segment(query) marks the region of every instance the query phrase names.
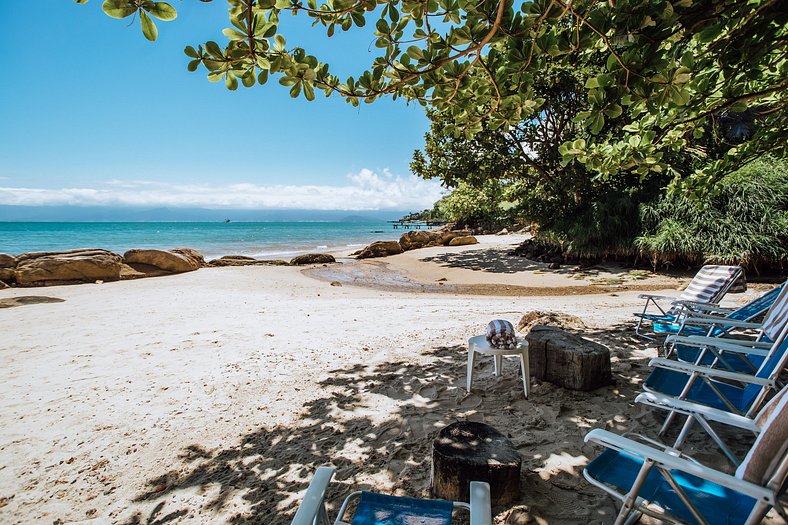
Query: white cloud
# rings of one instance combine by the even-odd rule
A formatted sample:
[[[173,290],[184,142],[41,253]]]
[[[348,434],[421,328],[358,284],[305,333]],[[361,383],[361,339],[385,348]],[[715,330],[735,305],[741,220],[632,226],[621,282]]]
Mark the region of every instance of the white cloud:
[[[259,185],[247,183],[220,185],[180,184],[134,180],[129,181],[113,180],[104,183],[101,188],[70,188],[52,189],[0,187],[0,205],[37,205],[191,207],[219,209],[304,209],[327,210],[382,210],[423,209],[429,207],[445,193],[437,182],[424,180],[412,175],[406,177],[396,176],[385,170],[380,174],[367,169],[347,175],[348,184],[343,186],[299,185]]]

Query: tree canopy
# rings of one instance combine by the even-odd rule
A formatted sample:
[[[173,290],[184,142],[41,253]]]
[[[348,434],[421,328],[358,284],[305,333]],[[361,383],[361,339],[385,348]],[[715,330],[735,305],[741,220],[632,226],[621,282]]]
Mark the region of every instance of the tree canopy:
[[[229,0],[229,26],[223,30],[224,42],[212,41],[185,47],[190,72],[205,67],[210,81],[224,81],[229,90],[267,83],[273,74],[293,97],[315,98],[315,90],[344,97],[349,103],[371,102],[382,96],[404,97],[446,115],[448,131],[470,137],[484,129],[514,128],[542,114],[546,99],[539,96],[536,84],[548,64],[597,63],[598,69],[582,81],[588,108],[574,116],[574,123],[588,131],[589,139],[575,139],[561,144],[561,161],[565,166],[576,162],[600,178],[618,177],[621,173],[664,174],[687,193],[709,189],[725,174],[767,152],[784,158],[788,136],[786,105],[788,101],[788,13],[778,0],[541,0],[516,2],[509,0],[327,0],[319,6],[317,0]],[[308,17],[328,35],[374,23],[375,45],[380,51],[371,64],[361,65],[358,74],[343,80],[332,73],[329,65],[300,47],[288,47],[286,36],[279,33],[279,18],[287,12]],[[171,21],[177,11],[168,3],[145,0],[106,0],[102,6],[108,15],[118,18],[138,15],[145,37],[154,41],[158,31],[151,17]],[[692,156],[693,162],[674,163],[671,158],[676,151]],[[607,123],[624,115],[629,123],[611,130]]]

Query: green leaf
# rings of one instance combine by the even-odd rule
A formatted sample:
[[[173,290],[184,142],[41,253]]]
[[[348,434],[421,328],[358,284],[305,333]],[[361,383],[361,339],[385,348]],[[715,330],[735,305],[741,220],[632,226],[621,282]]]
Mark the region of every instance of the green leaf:
[[[221,49],[217,43],[213,41],[208,41],[205,45],[208,52],[212,55],[216,57],[224,57]]]
[[[133,14],[138,10],[137,6],[128,0],[105,0],[102,6],[104,13],[111,17],[119,19],[127,17]]]
[[[228,90],[235,91],[238,87],[238,82],[236,76],[232,72],[228,71],[225,77],[225,84]]]
[[[268,71],[263,70],[258,74],[257,79],[257,80],[260,85],[264,85],[267,81],[269,76]]]
[[[177,11],[169,4],[165,2],[153,2],[151,7],[145,6],[145,10],[153,16],[163,21],[169,21],[174,20],[177,16]]]
[[[286,42],[285,38],[282,35],[278,34],[274,37],[275,44],[274,45],[274,50],[279,51],[285,51]]]
[[[247,36],[240,32],[234,29],[228,28],[222,29],[222,33],[230,39],[234,41],[245,40]]]
[[[155,41],[158,35],[158,31],[154,23],[148,15],[143,11],[139,12],[143,35],[150,41]]]
[[[604,110],[604,114],[610,118],[616,118],[621,115],[623,111],[621,106],[617,104],[613,104]]]
[[[197,69],[201,61],[199,59],[195,59],[195,60],[190,61],[187,67],[187,71],[193,72]]]
[[[188,57],[193,58],[197,58],[200,56],[199,55],[195,49],[195,48],[191,46],[187,46],[184,50],[184,52]]]
[[[253,86],[255,83],[255,76],[253,70],[248,70],[242,77],[242,82],[244,86],[248,88]]]
[[[301,90],[301,83],[297,83],[291,88],[290,92],[290,96],[293,98],[297,98],[300,94]]]
[[[312,101],[316,98],[315,97],[314,89],[311,84],[307,83],[304,83],[303,86],[304,94],[307,100]]]

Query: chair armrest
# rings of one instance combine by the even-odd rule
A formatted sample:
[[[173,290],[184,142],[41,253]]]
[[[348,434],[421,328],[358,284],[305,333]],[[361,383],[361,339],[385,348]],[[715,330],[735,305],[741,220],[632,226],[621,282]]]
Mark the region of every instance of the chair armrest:
[[[747,495],[758,500],[770,502],[774,501],[774,493],[768,489],[707,467],[692,461],[678,457],[670,453],[661,451],[602,429],[594,429],[587,434],[583,440],[587,443],[592,442],[623,453],[639,457],[652,459],[656,464],[669,470],[679,470]]]
[[[757,329],[761,328],[762,323],[758,323],[731,319],[724,317],[702,316],[698,316],[693,313],[692,316],[687,317],[683,320],[685,324],[701,325],[721,325],[739,328],[744,328]]]
[[[492,525],[490,488],[487,482],[471,481],[470,486],[470,525]]]
[[[713,337],[692,336],[671,336],[666,339],[666,345],[673,343],[681,344],[698,347],[713,347],[722,350],[732,351],[734,352],[764,356],[768,354],[774,343],[759,342],[735,339],[729,339]]]
[[[701,366],[663,358],[654,358],[649,362],[649,366],[672,370],[689,374],[696,373],[699,375],[716,379],[725,379],[745,383],[756,384],[764,386],[774,386],[774,380],[767,379],[741,373],[726,371],[728,370],[713,369],[706,366]]]
[[[638,297],[640,299],[662,300],[671,301],[676,301],[677,297],[663,296],[659,295],[643,294],[639,294]]]
[[[293,520],[290,525],[312,525],[316,517],[323,507],[324,503],[325,493],[331,480],[335,471],[335,467],[320,466],[317,470],[305,494]]]
[[[712,312],[723,313],[721,314],[728,313],[736,309],[730,308],[722,307],[716,304],[695,301],[685,300],[679,300],[674,302],[674,305],[687,306],[694,310],[704,310]]]
[[[678,412],[684,415],[699,415],[707,419],[727,425],[758,433],[760,432],[760,428],[754,423],[753,419],[718,409],[668,396],[654,392],[645,392],[640,394],[635,398],[635,402],[647,405],[651,407]]]

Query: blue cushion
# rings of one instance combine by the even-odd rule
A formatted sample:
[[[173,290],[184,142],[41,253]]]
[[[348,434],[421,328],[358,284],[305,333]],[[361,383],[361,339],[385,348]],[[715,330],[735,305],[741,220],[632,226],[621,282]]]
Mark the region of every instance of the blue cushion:
[[[745,523],[756,502],[754,499],[727,488],[680,471],[670,471],[673,478],[702,516],[710,523],[731,525]],[[592,478],[610,485],[625,494],[629,492],[643,463],[642,458],[611,450],[606,450],[590,463],[585,470]],[[658,504],[677,517],[690,523],[697,523],[690,511],[656,468],[651,468],[644,484],[639,493],[640,497]]]
[[[654,368],[644,383],[647,390],[651,390],[671,396],[679,396],[691,375],[681,372],[663,368]],[[714,390],[709,387],[701,378],[696,378],[684,399],[727,411],[730,411]],[[754,397],[750,390],[760,391],[760,386],[754,385],[749,385],[743,388],[720,382],[714,382],[715,385],[736,408],[742,412],[746,412]]]
[[[350,525],[450,525],[452,518],[453,503],[445,500],[427,500],[392,496],[364,491]]]

